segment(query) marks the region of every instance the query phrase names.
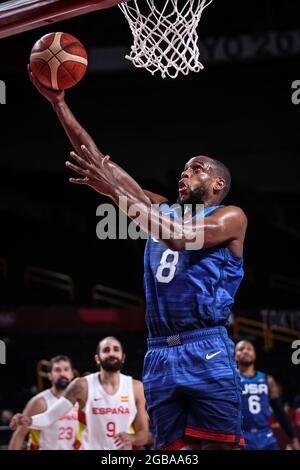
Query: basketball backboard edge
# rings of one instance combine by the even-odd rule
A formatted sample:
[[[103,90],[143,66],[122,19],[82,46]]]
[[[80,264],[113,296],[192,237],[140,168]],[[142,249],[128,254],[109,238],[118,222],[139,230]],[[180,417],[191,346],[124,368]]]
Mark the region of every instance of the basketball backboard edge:
[[[114,6],[127,0],[70,0],[67,2],[64,0],[44,0],[40,1],[32,0],[11,0],[0,4],[0,38],[3,38],[18,34],[33,29],[51,24],[70,18],[94,11]]]

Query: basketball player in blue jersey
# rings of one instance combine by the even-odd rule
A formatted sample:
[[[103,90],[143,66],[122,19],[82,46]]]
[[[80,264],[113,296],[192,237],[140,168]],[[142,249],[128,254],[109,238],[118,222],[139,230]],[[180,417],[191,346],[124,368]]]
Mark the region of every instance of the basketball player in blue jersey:
[[[41,93],[50,101],[76,152],[70,152],[76,163],[66,162],[67,167],[79,174],[81,178],[70,178],[71,183],[88,185],[98,192],[109,196],[116,204],[120,205],[120,196],[127,196],[126,208],[121,208],[134,220],[131,209],[137,206],[144,221],[141,226],[149,235],[145,253],[145,288],[147,304],[146,320],[149,332],[148,351],[145,357],[143,379],[148,409],[155,438],[155,447],[161,449],[174,449],[191,448],[231,450],[243,445],[241,403],[241,385],[234,357],[234,345],[227,333],[228,320],[235,295],[243,276],[243,245],[248,219],[239,207],[221,205],[230,188],[230,172],[221,162],[205,156],[194,157],[187,162],[179,179],[179,205],[175,208],[170,206],[164,197],[145,191],[122,169],[101,153],[91,138],[74,117],[64,99],[64,92],[56,92],[45,89],[37,82],[29,70],[31,80]],[[189,223],[185,224],[180,219],[180,207],[188,204],[192,207]],[[152,203],[164,203],[159,209],[153,209]],[[202,204],[201,210],[197,210],[196,204]],[[166,230],[171,236],[164,237]]]
[[[274,413],[282,427],[291,440],[291,446],[293,450],[300,450],[299,443],[294,430],[284,410],[280,400],[277,385],[273,377],[262,372],[255,370],[256,353],[253,344],[249,341],[242,340],[236,346],[235,351],[235,355],[241,375],[242,389],[243,429],[244,427],[245,445],[244,450],[278,450],[278,445],[269,423],[270,411],[270,407],[273,409]]]

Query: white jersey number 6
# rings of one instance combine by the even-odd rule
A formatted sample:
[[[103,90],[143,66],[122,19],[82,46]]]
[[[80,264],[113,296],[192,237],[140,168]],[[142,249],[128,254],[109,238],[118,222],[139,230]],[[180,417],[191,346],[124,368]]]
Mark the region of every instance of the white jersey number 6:
[[[156,279],[160,282],[164,283],[168,283],[173,279],[175,274],[176,268],[179,258],[179,253],[173,251],[169,249],[167,249],[167,250],[163,252],[160,262],[160,264],[157,270],[156,275]],[[169,258],[169,261],[166,260]]]
[[[257,414],[261,412],[261,410],[260,397],[256,395],[251,395],[248,400],[249,408],[250,413],[255,414]]]

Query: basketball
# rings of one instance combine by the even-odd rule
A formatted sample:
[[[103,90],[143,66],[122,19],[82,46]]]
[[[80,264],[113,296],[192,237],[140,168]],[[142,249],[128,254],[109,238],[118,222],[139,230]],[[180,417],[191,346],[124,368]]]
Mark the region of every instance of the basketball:
[[[41,84],[47,88],[55,90],[62,90],[70,88],[80,81],[86,72],[87,64],[87,54],[85,49],[79,40],[73,36],[69,34],[61,32],[53,32],[41,37],[34,45],[31,51],[30,58],[30,66],[33,74]]]

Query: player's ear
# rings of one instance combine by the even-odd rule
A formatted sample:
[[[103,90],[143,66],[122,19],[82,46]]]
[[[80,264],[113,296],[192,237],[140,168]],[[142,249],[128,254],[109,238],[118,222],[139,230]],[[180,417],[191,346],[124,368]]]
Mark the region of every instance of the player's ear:
[[[220,190],[224,189],[225,185],[225,180],[223,178],[219,177],[215,180],[214,189],[217,191],[222,191]]]
[[[124,353],[123,352],[122,359],[123,364],[124,363],[126,358],[126,354]]]
[[[100,365],[100,359],[98,355],[96,353],[94,357],[94,358],[97,365]]]

